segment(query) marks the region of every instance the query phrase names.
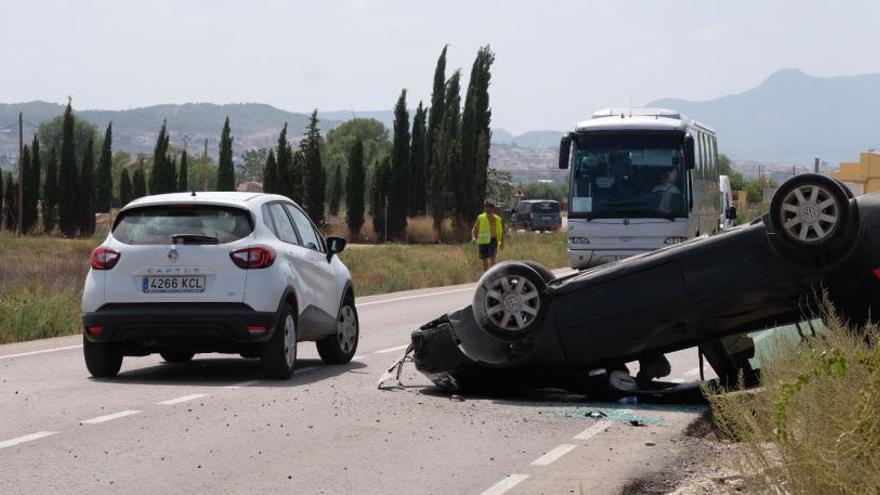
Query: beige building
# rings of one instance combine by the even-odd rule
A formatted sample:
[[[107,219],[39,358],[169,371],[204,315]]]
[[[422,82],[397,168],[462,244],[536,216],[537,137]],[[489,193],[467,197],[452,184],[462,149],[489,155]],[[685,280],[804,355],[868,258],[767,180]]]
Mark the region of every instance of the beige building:
[[[829,172],[829,175],[845,183],[852,190],[855,195],[859,195],[880,190],[880,154],[873,152],[861,152],[859,162],[849,163],[840,163],[840,171]]]

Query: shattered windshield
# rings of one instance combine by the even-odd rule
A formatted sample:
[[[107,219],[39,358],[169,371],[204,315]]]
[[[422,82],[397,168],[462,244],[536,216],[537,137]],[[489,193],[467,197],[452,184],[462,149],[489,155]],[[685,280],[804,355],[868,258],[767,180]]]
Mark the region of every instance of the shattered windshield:
[[[639,139],[594,140],[587,138],[576,150],[572,176],[570,210],[572,215],[589,218],[651,217],[674,218],[687,216],[686,172],[682,149],[679,141],[650,140],[640,144]]]

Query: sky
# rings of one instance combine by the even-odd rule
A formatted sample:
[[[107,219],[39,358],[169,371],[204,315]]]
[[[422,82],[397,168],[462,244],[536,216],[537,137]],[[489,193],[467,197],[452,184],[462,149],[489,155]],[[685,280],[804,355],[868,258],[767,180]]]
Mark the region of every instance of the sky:
[[[448,69],[462,68],[465,81],[477,49],[488,43],[496,55],[490,92],[494,126],[516,133],[541,129],[566,130],[600,107],[644,104],[667,96],[703,100],[748,90],[780,68],[799,68],[815,76],[833,76],[880,72],[880,3],[874,0],[838,2],[803,0],[727,1],[687,0],[543,1],[295,0],[203,1],[139,0],[109,1],[2,0],[2,14],[0,41],[4,53],[0,82],[0,103],[42,100],[63,103],[71,95],[77,109],[121,109],[165,103],[205,102],[218,103],[261,102],[291,111],[392,109],[402,87],[408,89],[410,107],[429,101],[434,67],[442,46],[449,44]]]

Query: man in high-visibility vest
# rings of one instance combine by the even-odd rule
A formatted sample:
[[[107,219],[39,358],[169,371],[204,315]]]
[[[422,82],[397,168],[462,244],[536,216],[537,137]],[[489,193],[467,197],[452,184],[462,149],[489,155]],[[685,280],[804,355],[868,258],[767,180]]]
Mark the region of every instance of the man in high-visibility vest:
[[[484,272],[495,264],[496,253],[498,249],[503,249],[503,229],[501,217],[494,213],[494,203],[490,200],[486,200],[484,204],[485,211],[479,215],[472,229],[472,238],[478,243],[479,256],[483,263],[483,270]]]

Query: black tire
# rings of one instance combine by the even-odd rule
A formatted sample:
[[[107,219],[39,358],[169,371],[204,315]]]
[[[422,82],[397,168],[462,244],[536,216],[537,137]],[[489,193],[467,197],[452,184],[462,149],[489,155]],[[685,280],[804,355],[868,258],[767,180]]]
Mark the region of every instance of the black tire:
[[[858,225],[858,213],[845,187],[833,178],[817,174],[810,173],[796,176],[783,183],[773,195],[768,216],[768,225],[771,241],[783,257],[805,264],[819,266],[831,263],[846,253],[854,243]]]
[[[522,260],[522,264],[523,263],[530,267],[538,273],[544,281],[548,283],[556,278],[557,278],[555,274],[543,265],[537,262],[529,260]]]
[[[491,268],[481,277],[474,295],[472,306],[473,314],[479,326],[491,336],[506,342],[515,342],[523,340],[540,328],[543,324],[549,299],[546,292],[547,284],[540,274],[527,264],[515,261],[500,263]]]
[[[316,342],[318,352],[323,362],[327,364],[348,364],[355,354],[359,339],[359,320],[353,296],[347,296],[340,307],[339,314],[337,318],[337,333],[324,338]]]
[[[267,377],[274,379],[284,380],[289,379],[295,369],[297,354],[296,346],[298,319],[296,310],[291,305],[284,305],[270,340],[262,344],[260,349],[262,366]]]
[[[834,179],[841,187],[845,192],[847,196],[849,199],[853,199],[855,197],[853,193],[849,187],[842,181],[838,179]]]
[[[195,354],[196,353],[191,352],[179,351],[165,351],[160,353],[161,358],[162,357],[164,361],[171,363],[179,363],[188,362],[192,360]]]
[[[120,370],[123,359],[123,348],[121,343],[96,343],[90,342],[84,335],[83,342],[84,356],[87,368],[92,376],[96,378],[111,378],[116,376]]]

